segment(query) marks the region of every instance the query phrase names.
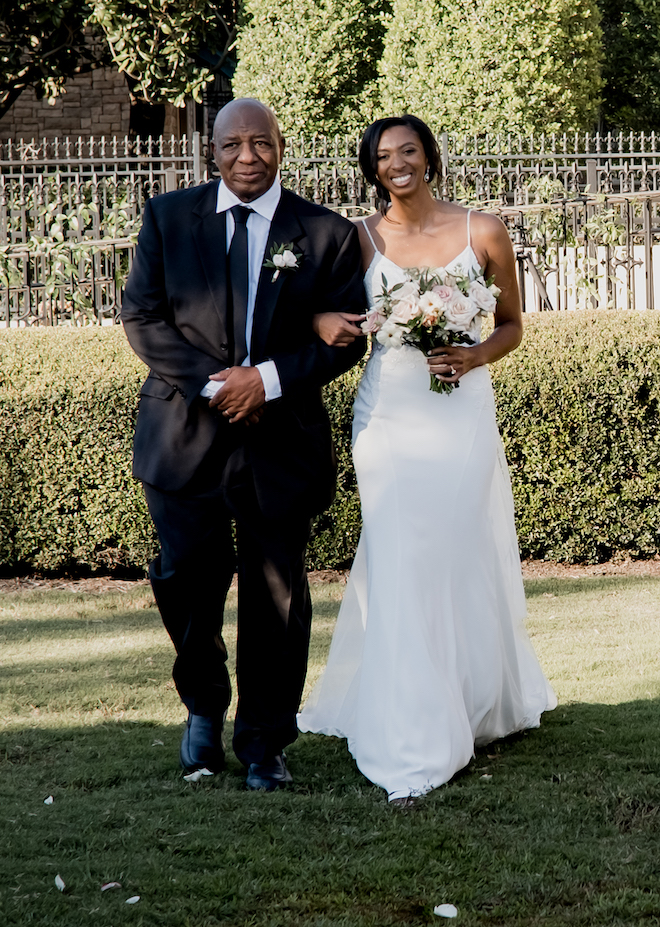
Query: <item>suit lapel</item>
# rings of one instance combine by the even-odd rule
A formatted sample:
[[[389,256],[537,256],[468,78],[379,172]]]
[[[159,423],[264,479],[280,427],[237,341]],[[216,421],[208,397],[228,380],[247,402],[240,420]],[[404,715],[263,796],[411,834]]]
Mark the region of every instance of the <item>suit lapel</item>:
[[[262,266],[256,298],[250,352],[252,363],[259,362],[264,356],[266,341],[280,292],[289,274],[296,271],[282,271],[277,278],[273,283],[274,270]],[[272,248],[291,243],[296,244],[296,253],[304,252],[303,242],[306,234],[299,220],[295,206],[295,198],[284,189],[272,222],[263,260],[268,260]]]
[[[224,213],[216,213],[218,183],[208,184],[207,193],[200,205],[193,210],[194,217],[192,229],[192,236],[197,248],[215,308],[225,329],[227,308],[226,289],[226,217]]]

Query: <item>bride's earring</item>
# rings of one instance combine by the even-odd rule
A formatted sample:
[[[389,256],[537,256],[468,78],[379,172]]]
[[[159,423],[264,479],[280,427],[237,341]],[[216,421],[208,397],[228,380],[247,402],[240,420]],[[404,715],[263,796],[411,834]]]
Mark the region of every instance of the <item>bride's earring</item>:
[[[428,183],[430,179],[430,170],[428,166],[428,164],[424,175],[424,183]]]

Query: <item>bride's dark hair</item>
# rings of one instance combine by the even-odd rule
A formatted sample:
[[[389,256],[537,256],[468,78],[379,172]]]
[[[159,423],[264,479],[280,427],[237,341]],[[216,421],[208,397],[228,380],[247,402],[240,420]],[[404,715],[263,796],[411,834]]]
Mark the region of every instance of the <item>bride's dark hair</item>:
[[[377,156],[378,146],[383,132],[393,127],[402,126],[409,128],[417,134],[423,147],[428,162],[429,182],[440,172],[440,151],[436,140],[430,128],[419,118],[409,114],[398,117],[389,117],[377,120],[368,127],[363,136],[359,153],[359,162],[366,180],[375,186],[379,201],[378,206],[382,214],[385,214],[390,204],[390,198],[388,193],[378,181],[377,172],[378,161]]]

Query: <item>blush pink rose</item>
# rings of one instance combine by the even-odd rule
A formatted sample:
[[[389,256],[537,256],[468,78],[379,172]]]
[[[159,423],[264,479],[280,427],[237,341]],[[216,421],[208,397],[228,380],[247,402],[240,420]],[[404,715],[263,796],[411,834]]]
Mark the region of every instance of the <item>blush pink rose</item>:
[[[441,300],[446,301],[450,299],[453,292],[452,288],[448,286],[443,284],[444,285],[437,285],[432,288],[432,292],[434,292]]]
[[[374,334],[379,331],[383,324],[386,317],[377,310],[372,310],[367,313],[367,317],[361,324],[361,330],[366,334]]]

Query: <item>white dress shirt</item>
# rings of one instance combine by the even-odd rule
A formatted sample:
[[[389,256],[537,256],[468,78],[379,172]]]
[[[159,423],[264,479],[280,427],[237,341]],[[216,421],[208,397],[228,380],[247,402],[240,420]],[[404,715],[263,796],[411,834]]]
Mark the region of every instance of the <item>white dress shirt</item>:
[[[248,297],[246,327],[246,342],[249,353],[241,365],[250,366],[250,346],[257,290],[272,220],[281,197],[281,185],[277,177],[271,187],[258,198],[248,203],[244,203],[221,181],[218,188],[216,213],[226,212],[226,246],[228,251],[234,234],[235,226],[234,218],[230,210],[235,205],[245,206],[253,210],[247,219],[248,239]],[[263,381],[266,401],[279,398],[282,393],[278,372],[274,361],[265,361],[256,365]],[[223,381],[209,381],[201,392],[202,396],[210,398],[221,388]]]

